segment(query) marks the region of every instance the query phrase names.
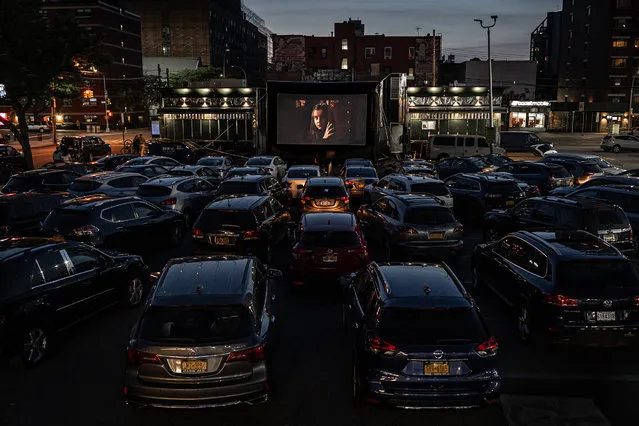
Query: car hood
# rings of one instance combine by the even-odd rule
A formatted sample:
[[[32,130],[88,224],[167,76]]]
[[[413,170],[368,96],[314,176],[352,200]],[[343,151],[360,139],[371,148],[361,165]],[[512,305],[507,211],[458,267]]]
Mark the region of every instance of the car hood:
[[[561,196],[569,194],[576,190],[578,187],[577,188],[573,187],[558,187],[560,188],[556,188],[551,191],[550,190],[550,195],[557,195]]]
[[[616,167],[608,167],[602,169],[605,176],[606,175],[618,175],[626,170]]]

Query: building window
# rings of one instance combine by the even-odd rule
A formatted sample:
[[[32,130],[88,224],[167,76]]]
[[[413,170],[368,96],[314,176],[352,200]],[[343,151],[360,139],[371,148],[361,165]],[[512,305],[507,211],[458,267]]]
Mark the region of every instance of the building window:
[[[625,68],[627,64],[627,58],[613,58],[611,64],[613,68]]]
[[[411,47],[413,46],[409,47],[408,56],[409,59],[414,59],[415,57],[415,47]]]
[[[582,87],[585,87],[586,85],[586,81],[587,81],[585,77],[582,77],[581,83]]]
[[[584,51],[588,51],[589,46],[589,42],[584,42]]]
[[[626,29],[630,27],[630,20],[626,18],[614,18],[614,28],[617,29]]]
[[[582,63],[583,64],[583,68],[585,71],[588,67],[588,59],[584,59]]]
[[[569,15],[570,23],[574,23],[574,14],[571,12]]]
[[[375,47],[366,47],[365,50],[365,58],[368,59],[369,59],[375,56],[376,51]]]
[[[616,8],[630,8],[632,5],[632,0],[616,0]]]
[[[635,39],[634,42],[634,48],[639,49],[639,39]]]
[[[162,48],[162,52],[163,56],[167,57],[171,55],[171,48],[168,46],[163,46]]]
[[[308,49],[307,56],[309,59],[314,59],[316,52],[316,48],[312,47],[311,47]]]
[[[384,50],[384,59],[392,59],[392,47],[385,47]]]
[[[342,48],[344,51],[348,50],[348,39],[343,38],[341,42]]]
[[[125,62],[125,60],[123,56],[121,59],[122,64],[126,63]]]
[[[327,57],[327,50],[326,48],[322,48],[321,51],[321,57],[322,59],[326,59]]]
[[[414,78],[414,68],[409,68],[408,71],[408,77],[410,78]]]
[[[120,24],[120,30],[123,31],[124,29],[123,30],[123,26],[124,25]]]
[[[71,99],[63,99],[63,104],[62,106],[66,108],[71,108],[73,105],[73,100]]]
[[[628,45],[628,41],[626,40],[613,40],[613,47],[616,48],[626,48]]]
[[[121,41],[121,47],[124,47],[124,41]]]
[[[573,32],[574,31],[570,30],[568,32],[568,39],[571,40],[573,39]]]
[[[77,18],[86,18],[91,17],[92,11],[91,9],[76,9],[76,13],[75,14]]]
[[[348,58],[342,58],[341,63],[341,69],[344,70],[348,70]]]
[[[620,87],[622,83],[622,79],[620,78],[614,78],[612,81],[613,86]]]

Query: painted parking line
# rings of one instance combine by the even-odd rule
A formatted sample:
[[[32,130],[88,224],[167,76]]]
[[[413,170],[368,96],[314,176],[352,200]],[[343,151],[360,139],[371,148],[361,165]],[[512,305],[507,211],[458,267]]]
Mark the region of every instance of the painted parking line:
[[[502,395],[501,402],[509,426],[536,426],[559,425],[600,426],[610,426],[610,424],[592,400],[583,398],[571,398],[543,396]]]

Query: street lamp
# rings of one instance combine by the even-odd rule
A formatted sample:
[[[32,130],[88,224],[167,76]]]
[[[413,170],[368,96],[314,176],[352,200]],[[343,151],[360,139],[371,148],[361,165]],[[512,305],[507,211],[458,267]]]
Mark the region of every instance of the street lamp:
[[[242,71],[244,75],[244,85],[246,88],[247,84],[247,76],[246,72],[242,67],[235,65],[231,65],[231,69],[236,68]]]
[[[628,128],[632,130],[633,120],[633,113],[634,93],[635,80],[639,75],[639,69],[637,69],[633,75],[631,84],[630,89],[629,112],[629,115]]]
[[[105,130],[107,133],[110,132],[109,122],[108,107],[108,94],[107,90],[105,73],[103,72],[102,71],[103,84],[104,94],[105,114],[105,118],[106,126]]]
[[[230,49],[226,48],[224,53],[223,68],[223,72],[222,74],[223,78],[226,78],[226,67],[227,53],[230,52]]]
[[[489,111],[490,115],[489,120],[489,127],[491,128],[491,132],[494,132],[494,116],[493,93],[493,75],[491,53],[491,41],[490,36],[491,32],[490,29],[494,27],[498,18],[497,14],[490,17],[493,21],[492,25],[485,26],[482,19],[475,19],[474,21],[479,23],[482,28],[487,30],[488,48],[489,81],[489,99],[490,107]],[[490,153],[493,154],[493,147],[494,143],[490,143]]]

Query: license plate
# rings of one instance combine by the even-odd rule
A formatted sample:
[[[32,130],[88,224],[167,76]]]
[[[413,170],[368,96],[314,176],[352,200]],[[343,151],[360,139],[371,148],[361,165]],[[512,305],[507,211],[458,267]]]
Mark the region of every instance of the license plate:
[[[597,321],[616,321],[616,314],[615,312],[605,311],[599,311],[596,313]]]
[[[214,239],[216,245],[229,245],[230,243],[230,239],[229,237],[217,236]]]
[[[603,236],[603,240],[607,242],[612,242],[616,241],[616,237],[615,234],[604,234]]]
[[[320,206],[329,206],[333,204],[331,201],[327,200],[321,200],[323,201],[319,201],[318,204]]]
[[[444,233],[442,232],[437,232],[435,233],[430,233],[429,236],[430,239],[439,240],[443,239],[444,237]]]
[[[197,360],[191,361],[183,360],[181,364],[181,371],[184,373],[193,373],[206,372],[208,369],[208,362],[205,360]]]
[[[327,255],[323,256],[323,261],[326,263],[333,263],[337,262],[337,256],[335,255]]]
[[[424,375],[449,375],[449,366],[448,362],[424,362]]]
[[[506,206],[514,206],[515,202],[514,200],[507,200],[506,202]]]

